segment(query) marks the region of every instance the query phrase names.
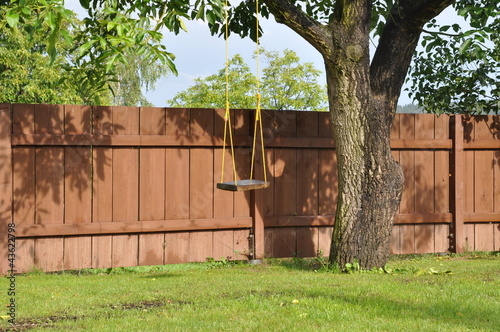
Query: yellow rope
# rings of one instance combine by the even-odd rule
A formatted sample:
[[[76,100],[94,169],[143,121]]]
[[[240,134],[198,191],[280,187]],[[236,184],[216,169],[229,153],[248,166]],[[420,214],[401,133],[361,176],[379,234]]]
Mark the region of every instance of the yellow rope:
[[[250,179],[253,179],[254,164],[255,156],[256,143],[257,133],[257,129],[260,123],[260,136],[261,142],[262,160],[264,175],[264,181],[267,182],[267,175],[265,154],[262,123],[261,108],[260,80],[260,61],[259,57],[260,53],[259,40],[259,2],[260,1],[256,0],[256,77],[257,81],[256,86],[257,91],[256,94],[257,106],[256,104],[255,120],[253,141],[252,156],[251,164]]]
[[[231,126],[230,112],[229,93],[229,45],[228,40],[229,36],[228,25],[228,0],[226,0],[225,5],[225,26],[226,48],[226,66],[225,70],[226,88],[225,95],[226,103],[225,101],[224,130],[223,149],[222,158],[221,183],[225,182],[224,181],[225,165],[226,143],[227,133],[229,131],[230,142],[231,152],[233,171],[233,178],[236,186],[237,185],[236,166],[235,167],[234,149],[233,138]]]

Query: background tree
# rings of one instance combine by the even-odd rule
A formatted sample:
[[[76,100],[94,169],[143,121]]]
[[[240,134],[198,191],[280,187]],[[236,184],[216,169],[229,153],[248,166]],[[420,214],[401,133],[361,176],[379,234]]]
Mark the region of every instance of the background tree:
[[[226,103],[226,69],[224,68],[216,73],[205,78],[197,78],[194,80],[195,84],[187,89],[176,94],[173,99],[166,101],[170,106],[177,107],[210,108],[224,108]],[[250,67],[246,64],[241,56],[237,54],[230,59],[228,69],[229,89],[229,100],[231,108],[236,108],[249,109],[255,107],[255,88],[256,82],[255,77],[251,72]]]
[[[262,96],[261,104],[264,109],[326,111],[327,97],[326,90],[317,82],[321,72],[315,69],[313,63],[300,63],[300,59],[294,51],[284,50],[282,57],[277,51],[269,52],[262,49],[260,57],[266,65],[262,70],[262,75],[260,87]],[[176,107],[208,107],[212,108],[225,106],[226,72],[224,67],[216,74],[203,78],[194,79],[195,85],[179,93],[173,99],[166,102],[170,105]],[[231,108],[241,108],[246,109],[255,108],[256,78],[252,73],[250,68],[240,55],[235,55],[229,62],[228,72],[229,76],[229,99]]]
[[[140,32],[150,30],[150,22],[144,21],[139,23],[127,21],[127,18],[115,11],[104,8],[95,11],[96,23],[88,18],[83,21],[78,20],[75,13],[63,7],[62,1],[44,1],[33,0],[25,1],[23,5],[7,4],[0,6],[0,14],[2,18],[0,25],[0,87],[3,102],[78,104],[142,106],[152,106],[144,96],[143,91],[153,88],[158,79],[170,72],[170,67],[162,62],[156,57],[141,57],[146,48],[141,48],[141,44],[151,44],[150,48],[159,47],[150,34]],[[114,30],[114,20],[123,26],[118,29],[116,40],[106,41],[91,35],[100,29]],[[126,33],[128,28],[128,33],[135,36],[133,40]],[[142,42],[134,43],[142,38]],[[92,48],[93,52],[87,53]]]
[[[63,67],[68,65],[72,45],[67,43],[63,38],[58,38],[55,47],[59,50],[58,54],[51,65],[51,59],[47,56],[45,45],[47,36],[50,28],[38,29],[30,33],[27,32],[24,25],[17,24],[14,29],[10,29],[5,18],[5,8],[0,8],[0,101],[7,103],[42,103],[79,104],[83,103],[83,99],[78,95],[77,84]]]
[[[262,71],[261,89],[262,101],[264,107],[268,109],[285,110],[295,110],[326,111],[328,103],[326,89],[318,83],[318,79],[322,72],[315,68],[313,63],[307,62],[301,64],[300,59],[294,51],[286,49],[281,57],[277,51],[263,51],[262,56],[263,60],[266,64]]]

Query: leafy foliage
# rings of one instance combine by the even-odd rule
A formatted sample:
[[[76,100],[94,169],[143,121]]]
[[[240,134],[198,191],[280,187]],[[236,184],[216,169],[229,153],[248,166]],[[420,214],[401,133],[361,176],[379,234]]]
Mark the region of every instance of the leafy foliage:
[[[71,46],[64,38],[57,38],[54,47],[60,54],[51,60],[45,49],[46,38],[49,33],[48,27],[42,27],[33,31],[29,21],[22,25],[12,17],[8,19],[6,8],[0,8],[0,55],[0,94],[1,102],[12,103],[47,103],[76,104],[84,102],[78,91],[78,81],[62,68],[68,65],[72,55]],[[9,28],[6,24],[13,25],[14,29]]]
[[[300,63],[300,59],[294,51],[285,50],[282,57],[278,52],[270,52],[263,50],[260,55],[266,64],[262,71],[262,76],[260,86],[262,108],[283,110],[287,109],[325,111],[327,107],[327,97],[325,89],[317,82],[321,72],[313,67],[313,63]],[[217,73],[204,78],[198,78],[194,80],[195,84],[186,90],[179,93],[171,100],[167,101],[171,106],[180,107],[224,107],[226,98],[225,94],[226,78],[226,73],[224,68]],[[229,100],[231,108],[254,108],[256,103],[256,78],[251,72],[249,67],[240,55],[235,55],[229,62],[228,72],[229,76]]]
[[[458,24],[439,27],[434,20],[427,25],[428,34],[423,37],[422,44],[426,49],[417,53],[411,75],[413,95],[418,102],[427,112],[439,114],[446,113],[470,113],[475,114],[500,113],[500,3],[496,1],[483,0],[479,1],[463,0],[455,3],[455,8],[458,12],[470,25],[470,29],[466,31]]]
[[[0,59],[2,66],[0,77],[3,92],[2,97],[4,102],[99,104],[109,104],[133,106],[140,105],[150,105],[142,94],[142,88],[149,89],[163,75],[168,73],[168,67],[155,58],[144,57],[140,52],[137,36],[130,38],[126,34],[136,34],[139,28],[149,29],[151,25],[146,21],[139,23],[129,22],[126,17],[110,8],[103,8],[101,12],[95,12],[97,22],[92,29],[84,29],[90,24],[87,18],[82,24],[73,12],[64,8],[60,0],[18,2],[11,6],[2,6],[2,14],[5,18],[0,26],[2,33],[2,45]],[[117,38],[108,40],[92,35],[105,26],[106,31],[116,29]],[[144,39],[141,43],[156,46],[153,41]],[[158,38],[162,35],[156,32]]]

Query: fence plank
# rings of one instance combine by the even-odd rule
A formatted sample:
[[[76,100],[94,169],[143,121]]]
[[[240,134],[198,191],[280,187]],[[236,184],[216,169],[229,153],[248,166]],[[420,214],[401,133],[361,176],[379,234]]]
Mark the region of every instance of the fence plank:
[[[166,188],[165,201],[166,210],[165,215],[166,219],[182,219],[189,218],[189,210],[190,184],[189,167],[185,166],[190,164],[190,153],[188,149],[166,149]]]
[[[319,177],[318,172],[319,165],[318,160],[319,159],[317,150],[297,150],[297,213],[300,215],[317,215],[319,210],[318,203]]]
[[[289,227],[285,228],[277,228],[273,229],[273,244],[274,248],[273,249],[274,257],[295,257],[297,253],[297,249],[296,245],[297,241],[297,233],[295,227]]]
[[[8,225],[14,221],[13,217],[13,200],[17,197],[12,197],[13,189],[12,159],[11,136],[12,132],[11,113],[10,105],[6,104],[0,104],[0,235],[0,274],[7,273],[7,270],[12,270],[16,268],[15,266],[11,267],[9,261],[7,260],[9,251],[8,248],[9,236],[11,235],[15,236],[15,233],[10,233]]]
[[[113,150],[113,222],[134,221],[139,220],[139,213],[138,208],[139,196],[139,151],[135,148],[117,148]],[[134,266],[138,264],[138,235],[114,235],[112,241],[112,263],[113,267],[122,266]],[[113,127],[113,132],[125,135],[134,135],[139,133],[139,114],[138,109],[127,107],[113,107],[112,111]]]
[[[190,218],[211,218],[213,215],[213,203],[212,205],[214,187],[213,174],[213,150],[207,149],[191,149],[190,154],[190,165],[189,169],[190,187],[189,191],[190,195],[189,204]]]
[[[414,214],[416,211],[416,168],[415,151],[400,151],[400,162],[403,169],[405,181],[400,206],[400,214]],[[401,249],[401,253],[405,254],[410,253],[414,253],[414,246],[415,226],[411,225],[407,225],[403,226],[399,226]],[[400,114],[400,137],[406,139],[411,139],[415,138],[415,115],[411,114]]]
[[[113,202],[113,152],[111,148],[101,147],[92,147],[92,186],[92,223],[113,222],[113,206],[109,202]],[[99,235],[92,237],[92,268],[106,268],[112,266],[112,235]],[[95,107],[92,109],[93,127],[93,134],[113,134],[112,108],[108,107]]]
[[[319,249],[318,253],[324,256],[324,257],[328,257],[330,253],[331,242],[332,242],[333,227],[319,227],[318,230],[319,246],[318,244]]]
[[[207,232],[201,231],[203,232],[190,232],[189,237],[189,262],[205,262],[207,257],[213,257],[213,239],[212,232]]]
[[[35,150],[35,219],[37,224],[62,224],[64,221],[64,148],[54,147],[42,147]],[[39,239],[35,239],[35,265],[45,271],[54,271],[63,269],[63,257],[64,241],[62,238],[52,239]],[[52,105],[36,105],[34,113],[35,134],[60,134],[64,133],[64,110],[62,106]]]
[[[293,215],[297,213],[296,201],[297,193],[297,157],[296,150],[280,149],[275,149],[275,177],[274,181],[275,199],[275,213],[278,215]]]
[[[335,151],[332,149],[328,150],[319,150],[318,152],[319,166],[318,164],[319,172],[319,181],[318,185],[319,191],[318,195],[319,213],[320,215],[335,214],[338,192],[337,159]]]
[[[139,157],[139,220],[165,220],[165,202],[166,184],[165,175],[166,157],[164,148],[140,148]],[[139,265],[159,265],[164,263],[164,251],[163,247],[165,239],[164,234],[139,234],[139,247],[138,249]],[[166,132],[166,120],[165,109],[161,108],[140,108],[140,130],[139,134],[143,136],[152,135],[164,135]]]
[[[316,257],[319,247],[318,246],[319,242],[318,227],[297,227],[297,257]]]
[[[174,233],[165,233],[165,251],[164,255],[165,257],[165,264],[172,264],[185,263],[190,261],[190,254],[189,250],[190,246],[190,239],[189,232],[178,232]]]
[[[90,147],[66,147],[64,157],[65,157],[64,164],[65,175],[64,184],[64,214],[65,224],[80,223],[91,223],[91,207],[92,194],[90,189],[91,169]],[[64,269],[70,270],[75,269],[90,268],[92,265],[92,238],[89,236],[81,236],[77,237],[68,237],[64,238]],[[65,106],[65,134],[90,134],[90,128],[91,116],[90,107],[86,106]]]
[[[435,184],[435,153],[432,151],[415,151],[415,172],[416,190],[415,213],[435,213],[435,208],[436,187]],[[415,225],[415,253],[429,253],[434,251],[434,225]],[[435,116],[426,114],[415,118],[415,138],[420,139],[425,139],[434,140],[435,124],[434,122]]]
[[[112,235],[98,235],[96,236],[92,236],[92,259],[91,264],[92,268],[107,268],[112,266]]]
[[[213,234],[213,249],[212,247],[213,258],[217,260],[224,259],[234,259],[235,255],[236,255],[233,249],[234,243],[234,232],[231,230],[225,230],[223,231],[214,231]]]
[[[233,246],[235,255],[234,256],[236,260],[247,260],[249,256],[248,257],[249,251],[249,243],[248,239],[250,234],[250,230],[248,229],[243,229],[239,230],[234,230],[234,242]]]
[[[160,265],[164,264],[164,253],[165,233],[156,233],[154,234],[139,234],[139,242],[138,265]]]

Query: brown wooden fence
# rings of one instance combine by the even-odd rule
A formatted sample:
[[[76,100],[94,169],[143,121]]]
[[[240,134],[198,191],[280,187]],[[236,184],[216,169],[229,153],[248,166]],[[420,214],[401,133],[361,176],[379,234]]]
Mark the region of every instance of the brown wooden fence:
[[[271,188],[249,192],[226,192],[214,189],[221,176],[223,110],[107,107],[47,105],[1,104],[0,109],[0,273],[10,270],[8,258],[8,224],[15,223],[15,270],[24,272],[36,267],[48,271],[204,261],[207,257],[239,259],[274,257],[328,255],[336,203],[336,157],[327,113],[265,111],[264,116],[266,160]],[[397,254],[476,250],[500,250],[500,116],[468,117],[462,116],[396,115],[392,135],[393,154],[405,170],[405,189],[392,237],[391,252]],[[236,146],[236,167],[239,178],[248,178],[253,111],[237,110],[232,112]],[[231,180],[231,163],[226,161],[225,180]]]

